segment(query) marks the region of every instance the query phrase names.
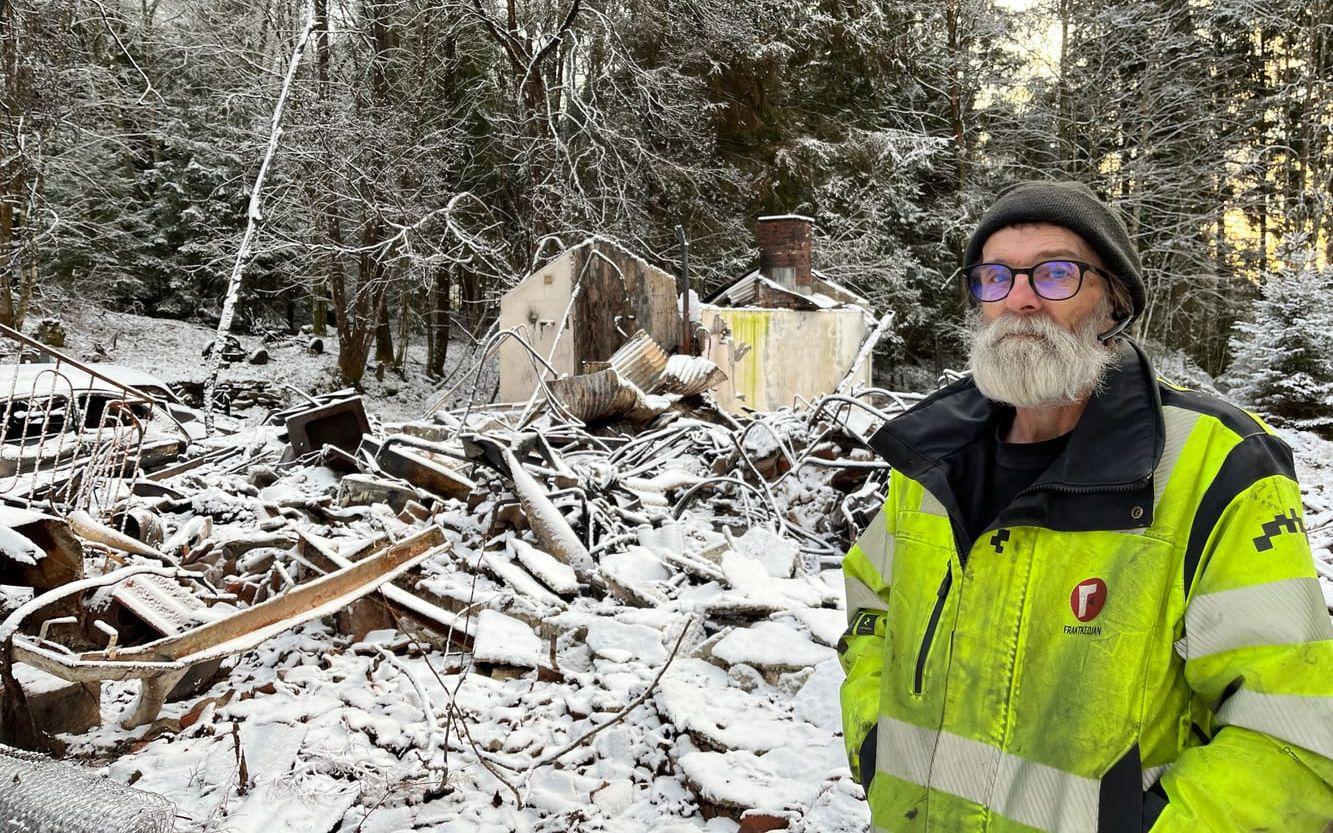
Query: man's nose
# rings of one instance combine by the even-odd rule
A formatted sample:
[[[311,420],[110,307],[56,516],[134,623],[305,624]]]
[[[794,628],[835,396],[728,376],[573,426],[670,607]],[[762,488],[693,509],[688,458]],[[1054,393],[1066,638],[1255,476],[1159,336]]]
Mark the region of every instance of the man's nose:
[[[1035,293],[1029,276],[1025,274],[1016,274],[1014,278],[1014,284],[1004,302],[1006,310],[1017,313],[1031,313],[1042,309],[1042,299]]]

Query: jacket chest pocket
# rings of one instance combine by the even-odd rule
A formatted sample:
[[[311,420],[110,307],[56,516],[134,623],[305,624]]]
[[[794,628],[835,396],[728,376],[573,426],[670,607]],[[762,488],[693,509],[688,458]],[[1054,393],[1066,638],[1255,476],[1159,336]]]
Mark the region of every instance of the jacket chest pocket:
[[[952,590],[958,579],[952,532],[948,518],[915,511],[902,510],[897,513],[892,587],[893,601],[890,605],[888,636],[889,661],[886,666],[884,689],[893,699],[909,704],[925,695],[932,673],[946,657],[952,618]]]
[[[1152,654],[1171,650],[1171,633],[1165,611],[1174,581],[1171,544],[1143,534],[1108,532],[1060,533],[1043,530],[1037,534],[1026,601],[1014,700],[1015,726],[1042,726],[1041,732],[1060,738],[1061,748],[1049,748],[1043,758],[1054,763],[1068,755],[1067,766],[1086,771],[1092,762],[1106,757],[1106,766],[1124,750],[1117,747],[1136,735],[1142,718],[1145,672]],[[1038,736],[1018,740],[1025,747],[1046,745]]]

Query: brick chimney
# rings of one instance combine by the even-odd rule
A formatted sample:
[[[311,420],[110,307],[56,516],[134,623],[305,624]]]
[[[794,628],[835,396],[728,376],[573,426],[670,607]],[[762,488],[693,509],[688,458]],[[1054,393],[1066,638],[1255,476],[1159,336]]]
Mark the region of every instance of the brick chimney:
[[[766,277],[784,287],[806,294],[812,292],[812,271],[811,267],[814,219],[805,216],[788,214],[782,215],[759,217],[757,224],[757,237],[760,253],[759,271]]]

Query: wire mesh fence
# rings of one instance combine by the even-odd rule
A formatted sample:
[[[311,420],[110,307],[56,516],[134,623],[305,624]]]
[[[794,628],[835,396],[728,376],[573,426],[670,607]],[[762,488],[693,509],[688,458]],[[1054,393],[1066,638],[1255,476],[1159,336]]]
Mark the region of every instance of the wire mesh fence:
[[[43,755],[0,745],[0,809],[0,833],[170,833],[174,828],[175,806],[161,796],[122,785],[82,768],[52,760]]]

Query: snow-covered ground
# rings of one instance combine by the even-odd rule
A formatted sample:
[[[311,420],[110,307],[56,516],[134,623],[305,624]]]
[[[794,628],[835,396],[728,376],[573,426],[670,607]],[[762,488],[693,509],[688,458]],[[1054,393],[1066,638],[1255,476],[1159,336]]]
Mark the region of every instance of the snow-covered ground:
[[[1292,447],[1296,462],[1297,474],[1304,495],[1306,529],[1314,553],[1320,581],[1329,608],[1333,611],[1333,443],[1309,432],[1279,431],[1281,435]]]
[[[189,322],[168,320],[108,310],[92,302],[59,292],[38,301],[24,328],[29,334],[44,316],[60,320],[67,333],[65,353],[82,361],[130,366],[151,373],[171,385],[203,383],[208,369],[203,350],[216,338],[215,329]],[[260,336],[236,336],[247,356],[263,346],[270,354],[269,362],[260,366],[243,361],[224,365],[218,380],[239,385],[264,384],[291,405],[302,401],[297,391],[316,394],[343,388],[336,367],[338,343],[336,332],[330,327],[320,355],[312,355],[306,347],[309,337],[295,337],[266,344]],[[403,375],[388,371],[380,381],[372,371],[362,381],[369,410],[386,421],[425,417],[442,384],[425,376],[425,341],[418,335],[409,347]],[[451,386],[457,379],[459,369],[473,366],[477,348],[456,335],[447,355],[445,377]],[[495,377],[487,372],[479,385],[483,396],[490,393]],[[258,410],[249,416],[256,419],[263,414]]]
[[[208,515],[220,543],[292,523],[346,553],[376,535],[399,536],[439,523],[453,549],[424,563],[422,589],[471,612],[478,631],[474,652],[461,652],[386,627],[355,640],[346,621],[318,620],[280,635],[243,654],[208,689],[165,706],[156,722],[130,730],[118,725],[133,709],[138,683],[107,683],[102,690],[102,727],[67,740],[70,755],[102,768],[113,780],[166,796],[178,806],[178,831],[389,833],[393,831],[733,831],[771,828],[740,821],[745,813],[783,818],[786,830],[825,833],[865,831],[870,818],[843,756],[837,692],[842,677],[833,646],[845,626],[840,571],[799,550],[795,534],[779,534],[770,522],[733,530],[724,517],[748,498],[741,492],[723,510],[700,501],[674,519],[662,497],[736,464],[726,427],[683,421],[684,434],[651,454],[622,453],[634,476],[614,477],[603,456],[584,448],[565,455],[579,485],[635,497],[622,539],[598,552],[598,575],[610,590],[570,592],[571,571],[539,550],[540,536],[502,521],[512,499],[498,476],[488,478],[485,500],[442,500],[425,519],[395,513],[382,504],[341,506],[340,474],[313,462],[256,477],[254,469],[207,466],[174,479],[172,485],[194,496],[163,515],[170,531]],[[205,328],[113,313],[71,303],[61,309],[74,356],[91,356],[96,341],[120,364],[138,366],[174,383],[203,377],[202,348],[214,335]],[[1326,595],[1333,606],[1333,444],[1305,433],[1283,433],[1295,450],[1307,500],[1306,520]],[[773,499],[791,523],[834,539],[841,511],[874,501],[873,488],[848,496],[830,485],[838,470],[809,465],[773,486]],[[300,344],[272,346],[269,365],[232,365],[223,376],[315,391],[334,389],[332,338],[325,356],[312,358]],[[369,383],[368,405],[384,422],[423,417],[436,388],[416,370],[407,382]],[[738,439],[751,460],[776,459],[809,439],[803,419],[780,413]],[[274,578],[273,562],[300,576],[290,553],[260,548],[227,568]],[[255,425],[231,440],[256,458],[281,447],[276,428]],[[312,506],[333,507],[336,518],[322,517]]]

